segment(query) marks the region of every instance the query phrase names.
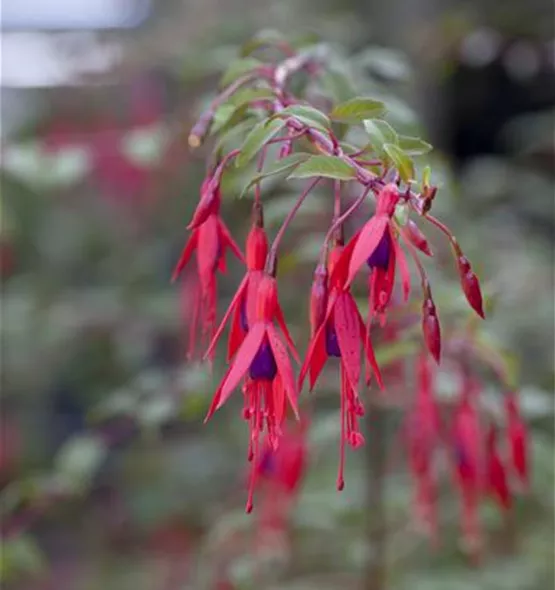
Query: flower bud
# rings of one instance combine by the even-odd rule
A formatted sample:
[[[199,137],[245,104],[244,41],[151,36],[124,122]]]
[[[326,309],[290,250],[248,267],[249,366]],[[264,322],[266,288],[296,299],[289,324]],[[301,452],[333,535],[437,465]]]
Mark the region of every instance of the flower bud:
[[[191,221],[187,227],[189,230],[197,228],[204,223],[211,214],[217,214],[219,211],[221,200],[221,196],[218,182],[212,177],[212,176],[205,178],[202,184],[201,189],[200,199]]]
[[[424,301],[422,309],[422,327],[425,343],[430,353],[437,363],[439,364],[440,360],[441,346],[441,340],[440,325],[435,306],[431,294],[428,294]]]
[[[425,236],[413,220],[408,220],[407,225],[406,223],[404,234],[414,246],[428,256],[434,256],[431,250],[428,242]]]
[[[473,271],[467,258],[463,254],[457,258],[458,269],[462,288],[466,298],[470,305],[481,318],[485,318],[481,291],[479,282],[477,277]]]
[[[263,214],[261,205],[257,202],[253,208],[253,224],[246,240],[246,262],[248,270],[253,271],[263,271],[268,252],[268,240],[263,225]]]
[[[310,301],[310,316],[311,336],[312,338],[323,322],[326,314],[328,297],[328,277],[326,269],[323,264],[319,264],[316,268],[314,272],[313,282],[311,290]]]

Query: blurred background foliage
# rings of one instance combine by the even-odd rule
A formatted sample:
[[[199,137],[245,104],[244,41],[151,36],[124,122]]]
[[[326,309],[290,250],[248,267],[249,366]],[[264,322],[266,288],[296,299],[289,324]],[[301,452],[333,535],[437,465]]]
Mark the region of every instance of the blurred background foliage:
[[[417,133],[438,147],[430,157],[441,189],[434,208],[451,225],[485,285],[491,309],[483,333],[508,351],[520,384],[523,408],[533,434],[533,485],[530,494],[518,501],[509,524],[487,505],[483,515],[488,544],[480,568],[470,566],[458,546],[457,507],[448,486],[444,495],[441,548],[434,552],[409,526],[410,493],[392,411],[386,423],[391,466],[386,494],[388,588],[422,590],[467,588],[541,590],[553,584],[553,283],[553,108],[555,98],[552,7],[547,1],[459,3],[447,0],[335,1],[174,0],[156,3],[139,28],[94,33],[97,44],[117,47],[117,59],[103,70],[54,85],[17,87],[4,82],[0,254],[2,286],[2,405],[0,459],[2,527],[6,535],[1,554],[0,575],[6,588],[40,590],[204,588],[222,560],[233,559],[231,578],[244,589],[253,567],[253,520],[243,516],[244,427],[233,406],[206,427],[201,424],[215,380],[200,366],[185,363],[187,289],[168,283],[203,176],[205,152],[189,153],[186,142],[189,126],[244,41],[260,28],[280,29],[305,44],[324,38],[332,49],[336,68],[363,92],[387,102],[392,122],[408,133]],[[367,503],[365,453],[349,455],[346,490],[338,496],[333,485],[338,428],[336,394],[332,382],[321,398],[310,432],[310,468],[292,523],[292,552],[270,551],[268,589],[357,588],[369,541],[361,521],[373,518]],[[288,256],[279,269],[285,281],[303,281],[311,271],[328,218],[315,199],[288,234]],[[249,199],[235,200],[248,178],[232,173],[225,180],[225,217],[240,244],[248,228]],[[431,235],[438,263],[439,304],[458,306],[459,295],[447,247],[438,235]],[[270,232],[294,196],[293,188],[277,180],[264,186]],[[283,289],[283,300],[295,339],[306,342],[306,303],[295,290]],[[233,262],[228,277],[219,284],[222,304],[229,300],[241,274]],[[48,33],[67,45],[62,52],[77,51],[62,33]],[[452,376],[441,373],[441,389],[453,390]],[[329,78],[337,93],[348,92],[343,82]],[[411,396],[410,377],[397,395]],[[234,556],[221,540],[234,538]]]

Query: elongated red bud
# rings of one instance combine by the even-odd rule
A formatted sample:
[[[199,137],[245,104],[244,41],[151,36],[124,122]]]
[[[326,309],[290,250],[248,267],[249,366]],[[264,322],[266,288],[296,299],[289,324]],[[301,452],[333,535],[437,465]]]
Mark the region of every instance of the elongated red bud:
[[[386,215],[391,218],[395,212],[395,208],[400,198],[398,186],[394,183],[390,183],[385,185],[378,195],[377,200],[376,215]]]
[[[253,207],[253,224],[246,241],[246,262],[248,270],[257,271],[263,271],[268,252],[268,240],[264,228],[262,207],[260,203],[256,203]]]
[[[312,338],[317,330],[318,330],[325,318],[328,298],[328,275],[324,264],[319,264],[315,269],[311,291],[310,300],[310,316],[311,336]]]
[[[425,343],[427,348],[434,359],[439,365],[441,350],[441,340],[440,325],[435,305],[431,296],[429,290],[425,297],[422,309],[422,327]]]
[[[462,288],[466,298],[470,305],[479,316],[484,319],[485,315],[483,309],[483,304],[481,291],[479,282],[477,277],[473,271],[468,260],[464,255],[460,255],[457,259],[458,269]]]
[[[413,245],[421,251],[428,256],[434,256],[431,250],[428,242],[425,236],[417,225],[414,221],[409,219],[404,229],[404,234],[410,241]]]
[[[215,214],[219,213],[221,201],[221,197],[218,183],[210,176],[203,181],[201,188],[201,194],[200,199],[191,221],[186,228],[190,230],[197,228],[205,222],[211,214]]]

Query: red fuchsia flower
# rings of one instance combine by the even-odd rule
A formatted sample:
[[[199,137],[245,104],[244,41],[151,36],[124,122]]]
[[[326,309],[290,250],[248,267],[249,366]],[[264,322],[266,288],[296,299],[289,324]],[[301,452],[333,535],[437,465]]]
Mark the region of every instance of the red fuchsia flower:
[[[216,391],[205,421],[211,418],[215,411],[222,407],[242,379],[246,376],[243,390],[245,397],[244,417],[249,420],[250,432],[249,457],[253,462],[246,511],[251,512],[253,504],[253,494],[259,455],[259,437],[266,422],[268,439],[274,448],[277,448],[281,434],[281,426],[285,417],[287,401],[298,419],[297,389],[292,368],[287,349],[273,323],[277,319],[279,306],[276,279],[266,273],[260,280],[256,298],[256,309],[254,321],[249,325],[247,334],[240,346],[233,361]]]
[[[400,199],[398,187],[392,183],[386,185],[377,196],[376,212],[366,223],[361,230],[357,232],[346,246],[340,263],[340,267],[347,266],[347,276],[345,286],[349,286],[360,269],[366,263],[372,270],[369,280],[370,302],[370,316],[380,316],[383,325],[385,319],[385,312],[391,298],[395,281],[395,272],[398,265],[401,274],[404,296],[407,301],[410,291],[410,273],[406,257],[398,241],[398,231],[393,220],[395,209]]]
[[[299,377],[299,390],[308,372],[311,391],[329,356],[340,358],[341,391],[341,425],[340,460],[337,484],[338,491],[344,488],[344,458],[345,442],[354,448],[359,448],[365,441],[359,429],[358,420],[365,413],[358,392],[362,362],[361,353],[361,343],[368,363],[367,382],[369,382],[373,372],[380,387],[383,387],[382,378],[375,357],[371,341],[367,336],[363,319],[349,290],[345,289],[345,273],[335,272],[335,267],[343,252],[342,239],[332,249],[329,256],[329,273],[331,280],[327,290],[322,282],[324,275],[320,266],[316,269],[311,296],[311,319],[313,333]],[[325,302],[326,314],[321,313]]]
[[[528,457],[528,433],[524,422],[520,414],[517,397],[514,393],[508,393],[505,398],[505,404],[507,420],[507,426],[508,442],[510,466],[524,488],[528,487],[529,474]]]
[[[508,483],[506,470],[498,451],[497,446],[497,430],[494,424],[491,424],[487,434],[486,449],[486,466],[487,484],[488,492],[501,508],[508,510],[511,506],[512,500]]]
[[[217,301],[216,282],[216,272],[225,273],[226,269],[225,255],[228,247],[239,260],[244,260],[241,252],[219,214],[221,202],[219,187],[214,185],[213,179],[206,179],[201,190],[201,198],[188,229],[192,229],[192,233],[182,252],[172,276],[172,281],[176,280],[190,260],[192,255],[196,250],[198,283],[195,296],[189,352],[189,356],[193,356],[196,348],[196,327],[200,321],[202,328],[203,340],[212,340],[215,334],[215,328]]]
[[[423,353],[418,357],[416,366],[417,380],[417,392],[414,404],[407,417],[405,425],[405,437],[408,450],[410,471],[414,479],[415,489],[414,500],[415,512],[418,520],[425,528],[432,538],[437,538],[437,520],[436,507],[437,499],[436,478],[434,468],[434,457],[441,440],[440,415],[434,396],[434,376],[427,355]]]
[[[455,465],[455,482],[460,491],[462,504],[461,523],[463,538],[472,554],[480,547],[481,539],[478,512],[480,496],[483,489],[484,477],[483,458],[482,451],[483,439],[478,411],[476,407],[476,398],[478,390],[478,385],[470,376],[465,375],[463,381],[463,389],[461,393],[461,398],[455,410],[453,425],[453,445]]]
[[[246,261],[247,271],[218,328],[206,353],[205,357],[210,357],[222,333],[226,323],[231,316],[231,326],[228,344],[228,361],[232,359],[247,334],[249,325],[255,322],[256,314],[256,300],[258,288],[261,280],[264,275],[264,268],[268,252],[268,242],[266,233],[264,229],[262,204],[254,202],[253,211],[253,223],[246,242]],[[278,305],[276,309],[276,320],[296,361],[300,362],[291,336],[287,327],[281,307]]]

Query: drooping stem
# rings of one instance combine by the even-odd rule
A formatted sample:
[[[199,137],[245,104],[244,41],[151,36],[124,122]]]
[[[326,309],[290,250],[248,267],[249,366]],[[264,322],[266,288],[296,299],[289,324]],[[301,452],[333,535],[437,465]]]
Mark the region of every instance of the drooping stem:
[[[334,183],[334,209],[333,218],[334,222],[337,220],[341,213],[341,181],[336,180]]]
[[[382,407],[375,400],[370,399],[368,411],[366,415],[368,439],[365,446],[366,452],[367,493],[366,510],[366,536],[368,544],[368,554],[361,590],[385,590],[387,582],[387,536],[388,532],[387,523],[386,504],[387,424],[387,409]]]
[[[345,212],[336,219],[328,231],[324,240],[320,253],[320,259],[323,260],[327,247],[328,242],[332,238],[336,231],[352,214],[365,200],[371,189],[370,187],[366,187],[359,197],[355,201]]]
[[[267,148],[268,147],[264,146],[261,151],[258,159],[257,166],[257,173],[260,174],[264,166],[265,159],[267,154]],[[255,184],[255,203],[260,203],[261,197],[261,183],[260,181]]]
[[[449,240],[457,256],[461,256],[462,254],[460,247],[457,240],[447,226],[441,222],[433,216],[427,214],[423,217],[439,229]]]
[[[309,183],[299,197],[297,201],[287,215],[283,223],[278,231],[268,254],[266,269],[272,275],[275,271],[275,263],[280,242],[285,232],[303,203],[305,199],[321,179],[320,176]]]

